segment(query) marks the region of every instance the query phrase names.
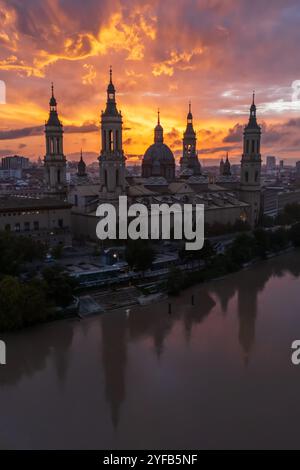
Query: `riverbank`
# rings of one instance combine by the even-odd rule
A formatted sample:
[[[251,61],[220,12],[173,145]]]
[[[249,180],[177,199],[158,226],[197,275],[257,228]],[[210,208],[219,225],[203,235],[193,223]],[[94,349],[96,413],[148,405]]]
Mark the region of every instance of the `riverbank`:
[[[144,289],[140,290],[138,286],[123,286],[118,289],[115,287],[106,291],[94,292],[90,294],[85,293],[82,297],[84,306],[79,308],[79,317],[82,319],[95,315],[102,314],[114,310],[122,308],[127,309],[135,305],[144,305],[155,304],[163,300],[172,299],[190,287],[199,284],[211,283],[225,279],[231,274],[241,271],[249,269],[261,263],[264,263],[273,258],[282,256],[295,250],[295,247],[291,246],[277,252],[267,254],[265,259],[257,257],[249,262],[243,264],[240,269],[220,275],[214,276],[214,271],[210,271],[211,277],[208,276],[208,272],[204,269],[197,271],[189,272],[187,271],[182,274],[188,276],[184,279],[180,288],[175,291],[175,294],[168,294],[166,288],[157,293],[146,295],[143,293]],[[152,282],[149,286],[153,286],[156,284]],[[161,280],[156,283],[162,285]],[[146,287],[144,283],[143,288]]]

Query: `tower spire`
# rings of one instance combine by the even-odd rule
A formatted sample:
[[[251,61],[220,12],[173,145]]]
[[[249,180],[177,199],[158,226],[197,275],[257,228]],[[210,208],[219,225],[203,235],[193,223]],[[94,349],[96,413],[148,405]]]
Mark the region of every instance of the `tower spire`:
[[[158,107],[157,115],[158,113],[158,117],[157,124],[160,125],[160,110]]]
[[[253,90],[253,100],[252,105],[255,106],[255,90]]]
[[[110,83],[112,83],[112,67],[110,64],[110,71],[109,69],[110,79]]]

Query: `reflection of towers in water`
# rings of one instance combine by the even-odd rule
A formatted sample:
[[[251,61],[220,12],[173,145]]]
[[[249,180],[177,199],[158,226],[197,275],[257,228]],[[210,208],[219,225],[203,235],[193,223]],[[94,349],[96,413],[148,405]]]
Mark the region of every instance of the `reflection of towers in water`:
[[[127,358],[127,348],[126,329],[127,319],[125,315],[113,314],[102,315],[101,323],[102,327],[102,339],[103,363],[105,378],[105,394],[111,408],[111,417],[114,428],[117,428],[119,422],[121,405],[125,398],[125,389],[126,385],[125,381],[125,377]]]
[[[1,369],[0,380],[0,386],[6,384],[17,384],[23,377],[33,377],[35,373],[47,369],[49,358],[53,361],[60,383],[63,383],[66,377],[68,366],[68,352],[73,340],[73,324],[68,322],[60,322],[59,327],[59,335],[57,325],[48,325],[44,328],[40,328],[32,329],[29,333],[23,332],[15,336],[10,336],[9,342],[10,346],[9,363]],[[26,360],[24,360],[24,351],[26,351]]]
[[[225,281],[221,283],[217,282],[213,283],[210,287],[210,291],[215,294],[216,294],[219,300],[221,306],[222,312],[225,316],[227,312],[229,302],[232,298],[236,292],[237,286],[233,284],[231,280],[228,282]]]
[[[191,339],[193,326],[202,322],[209,314],[216,303],[208,293],[202,289],[197,292],[192,292],[185,300],[190,303],[181,305],[181,313],[183,317],[183,321],[185,333],[186,342],[189,343]],[[191,301],[193,296],[193,302]]]
[[[239,331],[239,341],[244,353],[244,359],[245,365],[248,365],[250,357],[255,341],[255,327],[257,312],[257,301],[258,293],[263,290],[266,283],[272,274],[272,266],[267,264],[262,264],[250,271],[245,271],[237,278],[238,282],[238,309]]]

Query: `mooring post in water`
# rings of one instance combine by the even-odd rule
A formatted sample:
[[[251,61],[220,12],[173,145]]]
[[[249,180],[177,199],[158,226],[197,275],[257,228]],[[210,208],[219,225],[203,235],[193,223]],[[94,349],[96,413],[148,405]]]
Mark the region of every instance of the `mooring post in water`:
[[[168,305],[168,313],[171,314],[172,313],[171,304],[170,302]]]

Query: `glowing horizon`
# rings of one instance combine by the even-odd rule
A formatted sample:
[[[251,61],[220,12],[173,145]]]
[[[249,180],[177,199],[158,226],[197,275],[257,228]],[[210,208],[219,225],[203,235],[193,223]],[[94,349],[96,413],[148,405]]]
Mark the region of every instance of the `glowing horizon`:
[[[169,0],[146,1],[88,0],[83,4],[78,0],[49,0],[42,2],[30,0],[26,2],[0,0],[0,16],[2,23],[0,34],[0,77],[7,85],[7,104],[0,105],[0,156],[16,153],[35,159],[45,154],[43,126],[48,115],[51,80],[54,82],[59,115],[65,129],[64,148],[68,160],[76,160],[82,147],[88,161],[98,155],[100,150],[99,124],[101,111],[105,106],[109,66],[113,66],[113,79],[117,93],[117,104],[123,115],[124,123],[123,140],[128,162],[138,162],[139,158],[153,141],[153,130],[156,124],[156,111],[160,108],[165,141],[171,148],[178,160],[182,147],[182,135],[185,128],[189,101],[191,99],[199,156],[202,161],[208,158],[219,159],[228,152],[232,161],[239,161],[242,150],[242,129],[247,121],[253,90],[255,88],[258,120],[263,129],[262,148],[263,157],[270,154],[285,159],[300,159],[298,130],[300,126],[300,97],[297,93],[297,82],[300,78],[294,57],[300,34],[298,23],[300,9],[296,1],[253,2],[250,9],[245,0],[229,0],[226,4],[218,0],[180,0],[175,4]]]

